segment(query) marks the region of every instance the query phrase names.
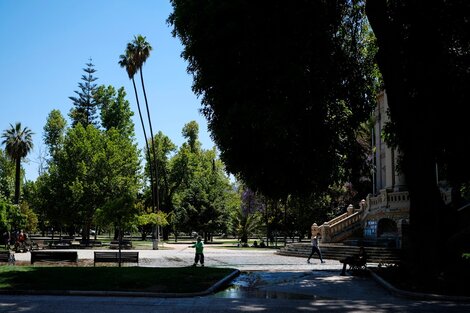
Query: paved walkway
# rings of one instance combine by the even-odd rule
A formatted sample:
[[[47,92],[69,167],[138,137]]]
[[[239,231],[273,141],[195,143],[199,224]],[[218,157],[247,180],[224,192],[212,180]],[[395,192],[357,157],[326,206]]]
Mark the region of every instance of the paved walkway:
[[[274,251],[216,248],[205,245],[206,266],[239,268],[243,273],[237,280],[243,280],[252,288],[231,289],[210,296],[187,298],[114,297],[58,296],[12,296],[0,295],[0,312],[46,312],[50,313],[67,312],[91,312],[110,313],[131,312],[135,313],[150,312],[317,312],[470,312],[470,303],[463,302],[407,299],[393,295],[370,277],[348,276],[340,276],[341,263],[334,260],[328,260],[322,264],[315,258],[312,264],[307,264],[306,258],[290,257],[275,254]],[[141,266],[187,266],[192,264],[195,250],[184,245],[168,245],[169,250],[140,250]],[[93,250],[79,250],[79,259],[83,262],[90,262],[93,257]],[[29,261],[29,254],[16,254],[17,261]],[[238,284],[243,286],[243,281]]]
[[[307,258],[289,257],[278,255],[272,250],[254,249],[228,249],[206,245],[204,250],[206,266],[217,267],[231,267],[236,268],[242,271],[306,271],[314,269],[323,269],[336,270],[340,271],[341,265],[337,260],[327,260],[322,265],[318,259],[313,258],[310,265],[306,261]],[[140,266],[161,267],[168,267],[189,266],[193,264],[195,250],[187,245],[181,244],[166,244],[165,249],[155,250],[131,250],[134,251],[139,251]],[[107,249],[104,250],[77,250],[79,261],[85,263],[93,263],[93,251],[111,251]],[[29,262],[30,258],[30,253],[16,253],[15,256],[17,262]],[[68,251],[55,249],[54,251]]]

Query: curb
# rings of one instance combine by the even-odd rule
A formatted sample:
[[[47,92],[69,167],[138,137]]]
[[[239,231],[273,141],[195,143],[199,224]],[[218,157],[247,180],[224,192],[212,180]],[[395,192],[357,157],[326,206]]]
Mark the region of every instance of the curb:
[[[465,302],[470,302],[470,297],[462,296],[452,296],[437,294],[430,294],[414,292],[399,289],[395,287],[368,268],[367,269],[371,275],[382,287],[386,289],[394,295],[410,299],[419,300],[433,300],[444,301]]]
[[[202,293],[204,293],[204,295],[211,294],[215,292],[220,290],[236,277],[240,275],[241,271],[237,269],[230,274],[224,278],[217,282],[212,286]]]

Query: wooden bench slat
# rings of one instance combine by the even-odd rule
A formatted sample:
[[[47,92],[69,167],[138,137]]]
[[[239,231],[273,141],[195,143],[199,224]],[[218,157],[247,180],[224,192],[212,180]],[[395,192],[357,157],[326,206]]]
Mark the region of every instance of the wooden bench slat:
[[[9,251],[0,251],[0,262],[9,262],[11,259],[11,252]]]
[[[114,263],[119,262],[119,252],[96,252],[95,250],[94,255],[94,264],[101,262],[102,263]],[[130,263],[139,263],[139,252],[129,252],[125,251],[127,252],[121,252],[121,262]]]
[[[31,251],[31,264],[32,264],[36,263],[34,262],[49,261],[68,262],[72,262],[77,263],[78,261],[78,255],[77,251]]]

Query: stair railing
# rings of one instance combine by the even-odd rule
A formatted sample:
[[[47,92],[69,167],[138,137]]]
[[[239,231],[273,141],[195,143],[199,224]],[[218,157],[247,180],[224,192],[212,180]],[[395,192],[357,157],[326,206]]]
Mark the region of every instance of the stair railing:
[[[363,203],[361,203],[361,209],[355,211],[353,206],[349,205],[346,213],[340,215],[327,222],[323,223],[319,228],[322,236],[322,242],[336,242],[340,240],[351,232],[355,229],[355,224],[360,225],[362,213],[364,212],[363,207]]]

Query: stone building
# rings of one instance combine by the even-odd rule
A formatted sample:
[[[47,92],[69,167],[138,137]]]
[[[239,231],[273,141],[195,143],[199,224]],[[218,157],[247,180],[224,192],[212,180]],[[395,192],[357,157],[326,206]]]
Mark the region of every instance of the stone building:
[[[340,242],[349,238],[360,229],[363,233],[363,239],[372,243],[385,244],[393,246],[400,246],[403,234],[409,221],[409,197],[404,176],[396,168],[398,156],[398,151],[390,148],[382,139],[381,134],[385,124],[389,119],[386,91],[382,91],[377,98],[377,106],[373,114],[375,122],[372,137],[372,145],[375,149],[373,160],[374,167],[373,176],[373,182],[371,193],[355,208],[352,204],[348,207],[347,212],[317,227],[321,232],[324,242]]]
[[[316,224],[312,225],[312,233],[315,225],[315,234],[320,231],[324,242],[342,242],[362,233],[362,243],[402,247],[403,238],[408,232],[410,202],[405,176],[396,169],[399,156],[399,151],[391,148],[383,141],[381,134],[385,124],[389,121],[387,96],[385,90],[377,96],[377,105],[373,113],[375,124],[372,133],[372,145],[374,149],[371,193],[355,207],[353,204],[349,205],[347,212],[319,226]],[[451,203],[451,189],[446,182],[437,178],[437,183],[441,191],[441,196],[446,204]],[[460,212],[470,206],[469,204],[459,209]],[[436,175],[438,170],[436,164]]]
[[[375,122],[372,137],[372,144],[375,148],[375,152],[373,157],[374,165],[372,193],[367,196],[365,205],[362,214],[364,238],[367,239],[395,242],[399,246],[405,229],[409,221],[409,196],[406,186],[406,181],[404,175],[398,171],[396,166],[399,155],[398,151],[389,147],[382,139],[381,134],[385,124],[389,121],[387,96],[385,90],[377,96],[377,105],[373,115]]]

